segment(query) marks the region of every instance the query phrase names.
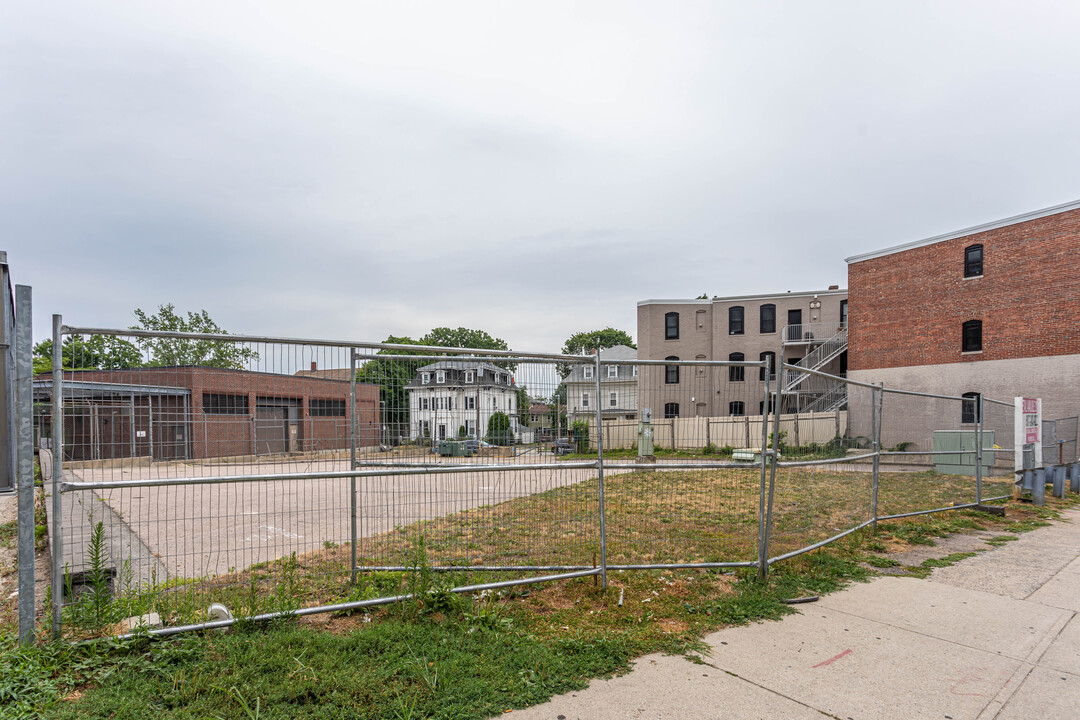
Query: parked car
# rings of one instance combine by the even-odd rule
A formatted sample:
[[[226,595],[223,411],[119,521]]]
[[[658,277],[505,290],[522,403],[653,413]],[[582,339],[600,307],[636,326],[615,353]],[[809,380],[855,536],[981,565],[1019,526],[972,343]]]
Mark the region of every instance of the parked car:
[[[575,443],[568,439],[564,438],[560,438],[553,442],[550,447],[553,454],[557,455],[564,455],[576,452],[576,447]]]
[[[495,447],[491,444],[482,440],[471,439],[466,441],[466,446],[469,452],[475,454],[482,448],[488,448]]]

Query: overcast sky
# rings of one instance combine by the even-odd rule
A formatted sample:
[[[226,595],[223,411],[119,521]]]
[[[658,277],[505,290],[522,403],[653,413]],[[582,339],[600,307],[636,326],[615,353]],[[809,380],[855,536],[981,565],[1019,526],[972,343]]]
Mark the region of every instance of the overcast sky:
[[[36,340],[48,336],[50,314],[59,311],[70,325],[126,327],[136,322],[131,310],[172,302],[181,310],[204,310],[231,332],[372,340],[459,325],[484,329],[522,351],[557,351],[572,332],[615,326],[636,336],[637,300],[817,289],[846,282],[845,257],[1080,198],[1080,2],[1010,2],[573,3],[543,2],[229,3],[9,2],[0,9],[0,249],[7,249],[14,282],[34,286]]]

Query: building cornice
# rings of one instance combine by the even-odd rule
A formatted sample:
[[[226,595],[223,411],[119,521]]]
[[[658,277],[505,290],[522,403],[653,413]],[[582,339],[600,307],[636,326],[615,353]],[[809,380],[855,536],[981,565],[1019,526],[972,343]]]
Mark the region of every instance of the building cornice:
[[[932,237],[846,258],[845,263],[852,264],[934,244],[964,237],[1070,211],[1080,209],[1080,200],[1071,202],[1002,219]]]
[[[693,305],[697,304],[706,305],[736,301],[778,299],[797,297],[832,296],[848,294],[846,288],[818,290],[763,294],[746,295],[722,297],[715,297],[711,299],[650,299],[637,302],[638,307],[653,305]]]

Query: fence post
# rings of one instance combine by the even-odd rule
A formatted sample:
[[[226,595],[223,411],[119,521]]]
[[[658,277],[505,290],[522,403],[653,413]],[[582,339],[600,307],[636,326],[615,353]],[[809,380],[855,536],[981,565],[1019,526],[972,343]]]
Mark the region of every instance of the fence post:
[[[18,573],[18,593],[19,643],[27,646],[34,641],[35,609],[35,541],[33,463],[33,430],[32,291],[29,286],[16,285],[15,337],[15,378],[16,426],[11,428],[12,433],[17,433],[17,455]]]
[[[759,497],[759,514],[758,579],[763,581],[767,578],[768,570],[768,551],[771,527],[771,515],[775,478],[775,462],[771,464],[771,471],[768,478],[768,493],[766,498],[766,482],[767,470],[770,464],[768,460],[768,423],[771,373],[771,361],[767,355],[763,362],[765,379],[761,421],[762,422],[760,484]],[[774,434],[776,429],[774,420]]]
[[[871,393],[871,425],[873,458],[872,483],[872,530],[877,531],[879,478],[881,437],[881,419],[880,412],[883,400],[883,383],[877,387],[873,387]]]
[[[976,465],[975,473],[976,481],[976,508],[981,508],[982,504],[982,476],[983,454],[983,431],[984,425],[983,414],[984,410],[983,397],[980,392],[977,397]]]
[[[601,397],[600,352],[599,347],[595,351],[595,390],[597,400],[596,404],[598,483],[600,548],[600,562],[602,586],[606,590],[608,585],[607,574],[605,507],[603,456],[603,434]]]
[[[350,414],[349,439],[350,455],[350,469],[355,470],[357,466],[357,428],[356,405],[356,369],[357,354],[355,348],[350,348],[350,387],[349,392]],[[349,484],[350,500],[350,580],[352,585],[356,585],[357,577],[357,511],[356,476],[351,476]]]
[[[64,451],[62,389],[62,339],[62,315],[53,314],[52,401],[52,441],[51,445],[52,463],[52,526],[50,530],[51,564],[51,616],[52,634],[55,640],[61,638],[62,626],[61,616],[63,592],[63,576],[62,499],[60,489],[63,478],[63,457]]]

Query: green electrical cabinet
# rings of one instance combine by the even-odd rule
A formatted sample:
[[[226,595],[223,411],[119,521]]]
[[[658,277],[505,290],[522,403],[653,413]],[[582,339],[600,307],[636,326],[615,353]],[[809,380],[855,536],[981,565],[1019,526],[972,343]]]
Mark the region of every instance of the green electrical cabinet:
[[[933,431],[932,448],[934,452],[968,452],[972,454],[934,455],[935,470],[939,473],[958,475],[974,475],[977,457],[974,452],[977,448],[977,433],[972,430]],[[995,431],[983,431],[983,442],[982,475],[987,476],[993,466],[996,454],[993,450],[995,442]]]

